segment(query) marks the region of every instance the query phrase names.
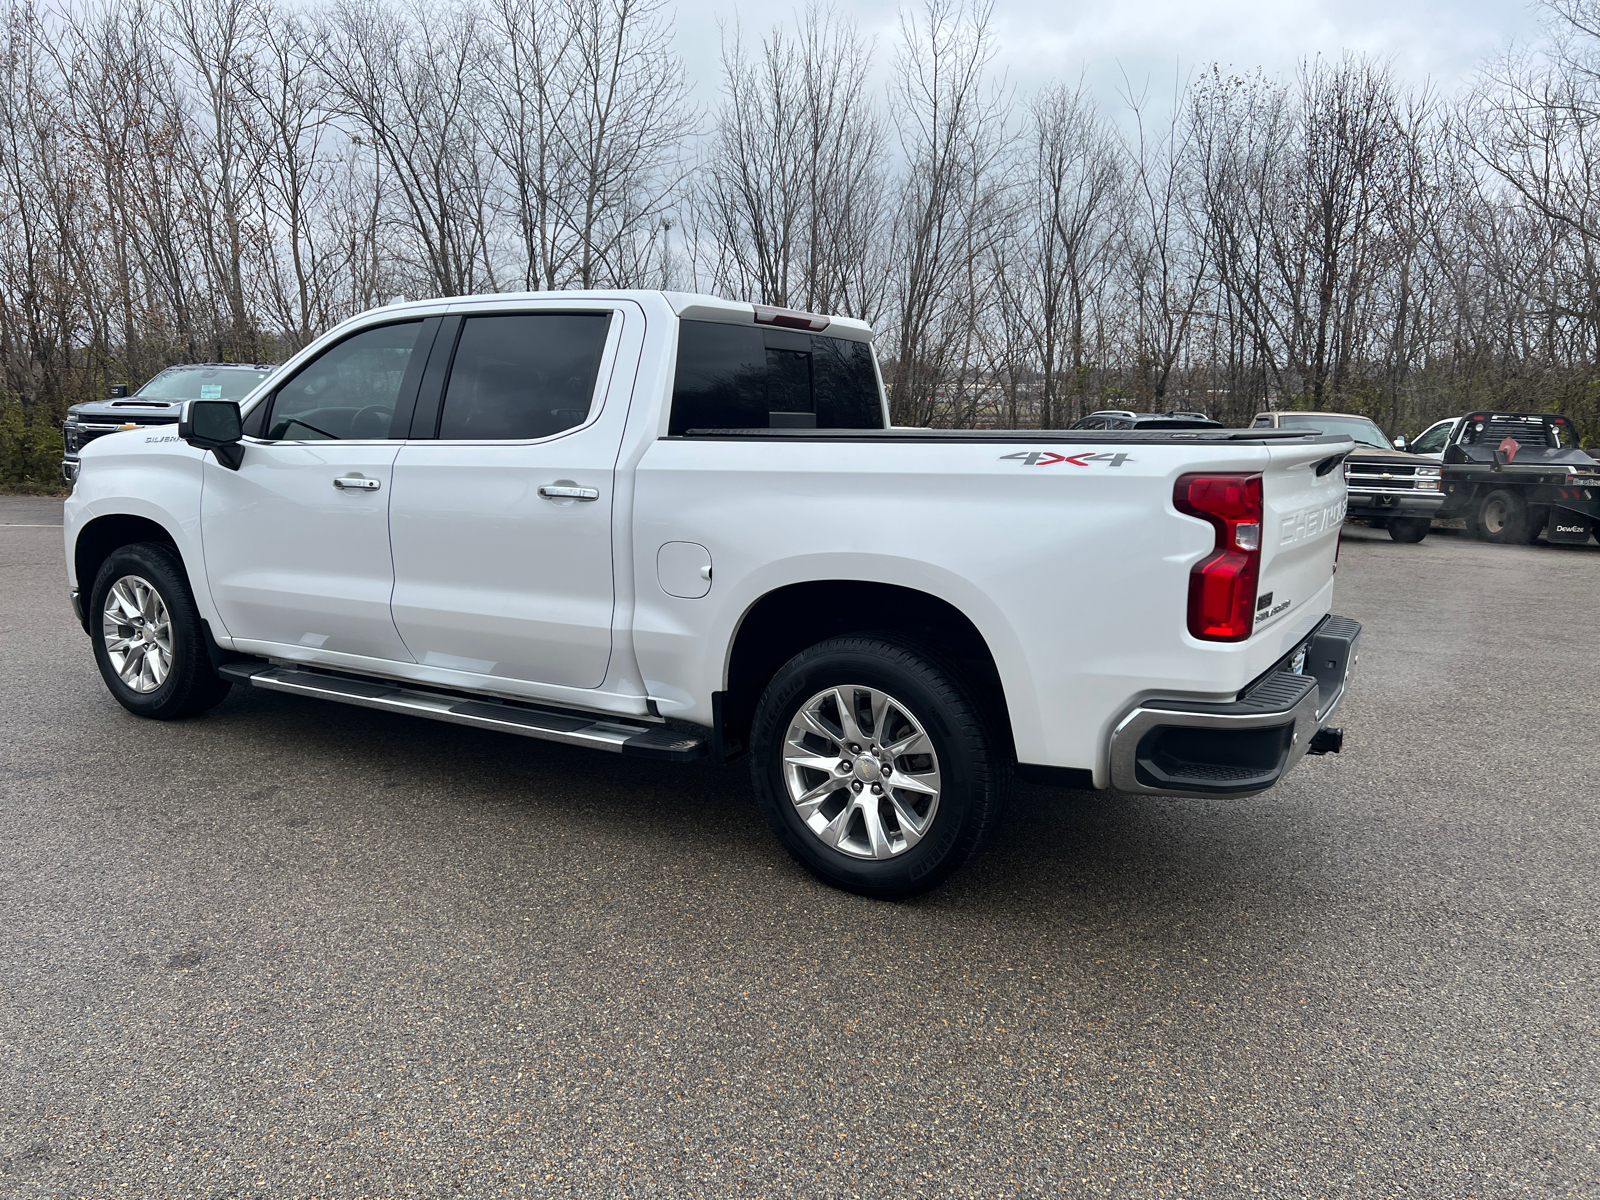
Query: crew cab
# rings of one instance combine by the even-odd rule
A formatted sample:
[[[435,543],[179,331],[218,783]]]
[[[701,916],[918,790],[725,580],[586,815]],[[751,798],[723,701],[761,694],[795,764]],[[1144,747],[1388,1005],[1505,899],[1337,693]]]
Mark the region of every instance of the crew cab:
[[[1350,435],[1356,448],[1345,461],[1344,470],[1348,488],[1347,515],[1387,530],[1395,542],[1416,543],[1424,539],[1444,503],[1440,467],[1432,461],[1396,448],[1372,419],[1354,414],[1299,411],[1271,411],[1256,414],[1253,428],[1313,429]]]
[[[1342,734],[1328,726],[1358,653],[1359,624],[1331,613],[1349,437],[1304,430],[958,431],[891,427],[867,324],[667,291],[498,295],[402,304],[361,314],[308,347],[242,402],[191,400],[177,427],[117,432],[87,445],[64,520],[68,586],[110,693],[131,712],[161,720],[201,713],[242,685],[668,762],[749,757],[757,798],[782,845],[824,881],[869,895],[899,898],[934,886],[974,855],[995,824],[1013,777],[1150,795],[1244,797],[1269,789],[1306,754],[1338,750]]]
[[[1600,531],[1600,462],[1579,447],[1576,432],[1567,418],[1554,414],[1479,411],[1435,423],[1416,438],[1409,449],[1442,464],[1444,503],[1440,517],[1464,519],[1477,536],[1496,543],[1533,543],[1542,533],[1550,543],[1583,544]]]

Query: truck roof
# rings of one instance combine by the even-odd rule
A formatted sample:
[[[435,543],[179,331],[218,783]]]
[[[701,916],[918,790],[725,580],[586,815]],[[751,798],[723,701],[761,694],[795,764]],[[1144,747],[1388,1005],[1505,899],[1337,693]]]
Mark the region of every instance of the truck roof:
[[[362,318],[387,309],[399,311],[425,311],[457,302],[497,302],[556,298],[663,299],[681,319],[707,321],[747,326],[765,325],[871,343],[874,337],[871,325],[858,319],[836,315],[815,313],[749,302],[739,302],[709,295],[676,291],[645,289],[584,289],[573,291],[526,291],[467,295],[394,302],[357,315]]]

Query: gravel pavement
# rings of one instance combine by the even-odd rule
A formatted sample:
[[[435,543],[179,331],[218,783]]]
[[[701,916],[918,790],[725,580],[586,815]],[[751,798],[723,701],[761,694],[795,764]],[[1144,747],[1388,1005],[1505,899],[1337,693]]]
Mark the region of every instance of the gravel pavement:
[[[1600,694],[1591,674],[1600,608],[1600,548],[1494,547],[1440,534],[1408,547],[1366,528],[1346,530],[1337,610],[1366,624],[1362,670],[1342,714],[1346,752],[1306,762],[1275,791],[1248,801],[1170,801],[1024,788],[988,855],[936,894],[907,904],[877,903],[819,887],[777,848],[755,809],[744,766],[674,768],[240,688],[209,717],[170,725],[138,721],[110,700],[67,605],[58,530],[59,501],[0,499],[0,1196],[303,1197],[619,1196],[1594,1197],[1600,1194],[1600,887]]]

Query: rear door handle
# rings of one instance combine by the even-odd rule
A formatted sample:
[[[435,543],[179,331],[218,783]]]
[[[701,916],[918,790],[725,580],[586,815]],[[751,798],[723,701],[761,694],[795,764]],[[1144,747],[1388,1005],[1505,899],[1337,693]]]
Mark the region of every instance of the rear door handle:
[[[596,501],[599,497],[599,489],[573,486],[549,485],[539,487],[538,492],[540,496],[549,499],[570,499],[584,501]]]
[[[346,477],[336,477],[333,481],[333,485],[337,488],[345,490],[377,490],[382,486],[379,480],[353,476]]]

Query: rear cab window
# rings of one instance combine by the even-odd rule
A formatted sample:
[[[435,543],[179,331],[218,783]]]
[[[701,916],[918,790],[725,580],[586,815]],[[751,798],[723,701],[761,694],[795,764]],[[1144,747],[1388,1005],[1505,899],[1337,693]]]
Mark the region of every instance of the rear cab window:
[[[680,323],[677,365],[668,434],[679,436],[691,430],[792,428],[877,429],[885,427],[881,393],[870,346],[864,342],[812,333],[684,319]]]

